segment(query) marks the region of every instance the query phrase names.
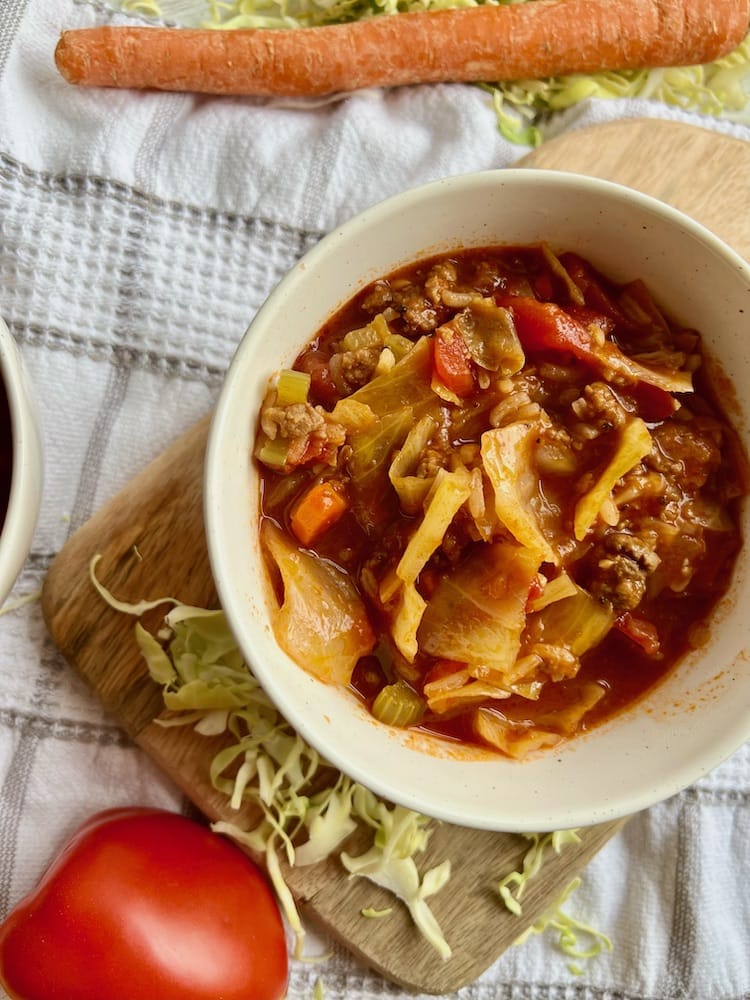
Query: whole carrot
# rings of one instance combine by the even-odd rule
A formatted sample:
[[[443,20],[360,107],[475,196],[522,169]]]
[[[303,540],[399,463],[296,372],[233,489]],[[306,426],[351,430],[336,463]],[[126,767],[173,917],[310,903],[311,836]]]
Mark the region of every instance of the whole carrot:
[[[375,16],[358,22],[301,29],[256,29],[219,31],[204,29],[101,27],[63,32],[55,53],[57,67],[68,81],[78,85],[260,96],[317,96],[369,87],[452,81],[471,82],[539,78],[573,73],[704,64],[720,57],[739,45],[748,30],[750,0],[536,0],[528,3]]]

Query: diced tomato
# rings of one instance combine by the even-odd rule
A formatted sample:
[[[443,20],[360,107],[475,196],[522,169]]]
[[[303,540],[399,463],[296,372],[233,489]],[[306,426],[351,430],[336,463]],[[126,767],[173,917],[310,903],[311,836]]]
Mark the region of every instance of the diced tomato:
[[[578,320],[553,302],[541,302],[528,297],[515,297],[503,302],[512,312],[517,332],[523,348],[527,355],[550,351],[567,353],[584,360],[590,360],[592,355],[592,338],[588,329]]]
[[[594,323],[604,332],[605,336],[612,334],[617,325],[614,319],[604,313],[584,305],[580,305],[573,303],[566,305],[566,311],[573,317],[586,327]]]
[[[537,573],[531,583],[527,597],[526,609],[528,609],[534,600],[541,596],[545,588],[545,579],[538,573]]]
[[[466,344],[460,334],[449,327],[441,327],[436,330],[433,340],[433,360],[435,372],[440,382],[449,390],[460,398],[469,395],[474,389],[475,379],[472,359]]]
[[[649,656],[654,656],[659,652],[660,642],[658,632],[654,624],[647,620],[633,615],[629,612],[625,612],[615,620],[614,626],[636,644]]]
[[[630,394],[635,401],[640,416],[648,423],[655,423],[665,420],[675,412],[679,404],[673,395],[660,387],[644,382],[638,382],[630,390]]]

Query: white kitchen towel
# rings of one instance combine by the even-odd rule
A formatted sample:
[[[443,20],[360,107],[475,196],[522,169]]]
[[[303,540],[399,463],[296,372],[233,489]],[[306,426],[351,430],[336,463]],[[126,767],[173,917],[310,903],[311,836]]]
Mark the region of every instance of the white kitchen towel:
[[[277,280],[324,233],[364,207],[407,187],[449,174],[510,166],[528,151],[501,138],[488,95],[474,86],[448,85],[365,92],[334,102],[290,108],[253,100],[76,90],[59,78],[51,56],[62,28],[139,20],[93,0],[0,0],[0,312],[21,347],[38,395],[46,450],[45,494],[33,549],[13,596],[37,593],[49,564],[73,531],[148,462],[212,407],[230,357],[249,321]],[[735,1000],[750,996],[750,745],[695,786],[632,820],[592,863],[565,909],[610,935],[614,948],[572,973],[553,936],[534,937],[506,953],[478,982],[458,993],[462,1000]],[[65,835],[92,812],[116,804],[149,803],[179,810],[189,808],[175,787],[119,731],[54,648],[46,633],[37,601],[0,617],[0,918],[34,883]],[[407,996],[325,940],[313,946],[333,955],[319,966],[293,962],[289,997],[308,1000],[319,978],[328,1000]],[[631,116],[673,117],[750,140],[750,129],[642,101],[611,101],[581,105],[549,124],[547,134]]]

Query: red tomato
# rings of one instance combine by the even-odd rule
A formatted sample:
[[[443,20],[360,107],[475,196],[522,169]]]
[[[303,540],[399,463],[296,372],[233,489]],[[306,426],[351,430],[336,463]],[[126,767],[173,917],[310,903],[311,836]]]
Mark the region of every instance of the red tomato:
[[[443,385],[461,399],[473,391],[475,382],[471,356],[464,340],[457,332],[440,328],[435,333],[433,341],[433,352],[435,372],[438,378]]]
[[[258,867],[234,845],[197,823],[177,814],[146,808],[122,808],[95,814],[77,831],[45,873],[34,891],[16,906],[0,928],[0,980],[13,1000],[281,1000],[285,993],[289,967],[283,925],[273,893]]]
[[[589,361],[592,356],[592,340],[591,335],[584,325],[556,304],[551,302],[542,302],[526,296],[507,299],[504,303],[512,310],[518,336],[525,351],[530,354],[549,351],[569,353],[576,357]]]
[[[678,402],[672,394],[663,389],[644,382],[639,382],[629,389],[629,394],[635,399],[639,414],[648,422],[657,422],[665,420],[674,413],[679,406]]]

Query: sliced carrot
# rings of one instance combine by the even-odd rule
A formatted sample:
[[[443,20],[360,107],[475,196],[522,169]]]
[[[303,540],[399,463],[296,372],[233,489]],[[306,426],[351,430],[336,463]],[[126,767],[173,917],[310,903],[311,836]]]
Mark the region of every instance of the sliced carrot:
[[[459,398],[463,398],[473,391],[475,382],[472,360],[467,346],[460,334],[455,330],[447,326],[438,328],[433,339],[433,357],[435,372],[441,383]]]
[[[290,519],[291,527],[298,540],[304,545],[311,545],[326,531],[341,518],[348,508],[347,498],[330,482],[326,481],[312,485],[296,505]]]
[[[317,96],[369,87],[452,81],[498,81],[592,72],[707,63],[725,55],[740,44],[748,30],[750,0],[535,0],[525,3],[377,16],[350,23],[298,29],[247,29],[229,30],[119,27],[105,26],[63,32],[54,55],[58,69],[68,81],[79,85],[261,96]]]

